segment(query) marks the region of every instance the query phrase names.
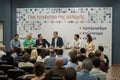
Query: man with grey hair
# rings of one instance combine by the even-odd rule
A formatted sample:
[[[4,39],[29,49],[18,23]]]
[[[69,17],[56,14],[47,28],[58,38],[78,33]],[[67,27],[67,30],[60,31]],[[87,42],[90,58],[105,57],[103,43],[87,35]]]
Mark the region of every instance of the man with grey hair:
[[[77,80],[98,80],[96,76],[90,75],[90,73],[89,73],[91,70],[93,66],[92,61],[90,59],[87,59],[83,60],[82,66],[82,70],[79,72],[77,72]]]

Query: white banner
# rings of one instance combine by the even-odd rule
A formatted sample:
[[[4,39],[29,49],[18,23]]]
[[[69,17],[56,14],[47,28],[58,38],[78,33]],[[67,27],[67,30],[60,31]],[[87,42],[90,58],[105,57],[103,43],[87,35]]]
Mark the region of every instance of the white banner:
[[[51,41],[53,36],[53,32],[56,31],[58,32],[60,37],[62,37],[65,45],[68,43],[71,43],[73,40],[74,34],[79,34],[81,39],[82,39],[84,45],[86,35],[89,34],[92,36],[95,43],[96,50],[99,45],[100,45],[104,46],[105,50],[105,55],[106,53],[111,61],[112,47],[112,8],[110,7],[81,7],[79,8],[17,8],[16,14],[17,16],[17,33],[19,34],[20,38],[20,40],[24,40],[26,37],[28,33],[32,33],[32,36],[35,40],[37,37],[37,35],[41,33],[45,39],[46,38],[51,44]]]

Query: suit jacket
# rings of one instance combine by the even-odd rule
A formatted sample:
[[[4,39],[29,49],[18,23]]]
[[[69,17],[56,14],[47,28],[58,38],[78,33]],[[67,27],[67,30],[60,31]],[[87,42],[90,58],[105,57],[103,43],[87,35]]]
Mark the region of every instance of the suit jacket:
[[[57,39],[57,46],[61,48],[64,44],[62,39],[63,38],[59,37]],[[52,43],[51,44],[54,48],[55,46],[55,38],[52,38]]]
[[[50,45],[49,43],[46,39],[42,39],[42,44],[41,44],[39,39],[37,39],[36,42],[35,46],[37,47],[38,46],[42,45],[42,47],[46,47],[46,43],[47,44],[49,48]]]

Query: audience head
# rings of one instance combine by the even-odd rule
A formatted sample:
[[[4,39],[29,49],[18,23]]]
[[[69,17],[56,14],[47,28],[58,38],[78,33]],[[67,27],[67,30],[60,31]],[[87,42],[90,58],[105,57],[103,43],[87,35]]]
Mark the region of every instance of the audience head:
[[[21,51],[21,49],[19,48],[15,48],[14,51],[18,54],[16,55],[20,55]]]
[[[87,34],[86,39],[88,40],[86,41],[90,43],[92,40],[92,38],[90,34]]]
[[[79,34],[75,34],[74,36],[74,40],[76,40],[76,42],[79,38]]]
[[[17,41],[19,37],[19,35],[17,34],[14,35],[14,40]]]
[[[80,51],[81,54],[86,54],[86,49],[85,48],[81,48]]]
[[[63,49],[58,49],[56,52],[57,55],[63,55]]]
[[[37,50],[35,49],[34,48],[31,52],[30,60],[31,59],[36,59],[38,56]]]
[[[95,54],[92,52],[90,52],[88,56],[91,60],[95,57]]]
[[[48,54],[49,56],[50,51],[49,53],[49,50],[44,50],[44,49],[40,51],[39,54],[42,58],[45,58]]]
[[[90,72],[93,66],[92,61],[91,59],[85,59],[84,61],[83,59],[82,65],[82,69],[85,71]]]
[[[69,68],[65,70],[64,79],[65,80],[76,80],[76,76],[77,76],[76,72],[74,68]]]
[[[51,52],[50,50],[50,55],[51,57],[55,57],[56,55],[56,53],[53,49]]]
[[[104,51],[104,47],[102,46],[98,46],[98,51],[99,49],[102,53]]]
[[[6,51],[6,55],[11,56],[12,52],[10,51]]]
[[[42,34],[38,34],[38,37],[41,41],[42,39]]]
[[[95,68],[99,68],[100,66],[101,61],[100,58],[96,57],[95,56],[92,60],[93,65]]]
[[[27,37],[28,40],[31,40],[32,36],[31,34],[28,34]]]
[[[40,62],[36,62],[34,68],[34,72],[37,77],[44,76],[45,76],[45,67],[44,63]]]
[[[5,47],[6,49],[5,45],[0,45],[0,49],[1,51],[5,51]]]
[[[28,62],[30,59],[30,55],[28,53],[24,53],[26,54],[23,54],[22,59],[23,62]]]
[[[57,58],[55,63],[56,63],[57,68],[62,68],[64,64],[64,62],[62,58]]]
[[[70,59],[72,63],[76,63],[76,65],[78,60],[77,59],[77,51],[74,50],[69,52]]]
[[[95,56],[100,57],[101,55],[101,51],[100,50],[96,50],[95,52]]]
[[[58,32],[57,31],[53,32],[54,39],[55,38],[59,37],[58,36]]]

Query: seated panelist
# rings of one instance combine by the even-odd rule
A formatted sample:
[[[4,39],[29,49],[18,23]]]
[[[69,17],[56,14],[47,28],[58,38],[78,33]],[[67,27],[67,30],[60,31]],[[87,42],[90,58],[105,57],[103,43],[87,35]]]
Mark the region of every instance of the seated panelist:
[[[52,39],[52,44],[51,42],[52,47],[57,48],[62,48],[64,44],[62,38],[58,36],[58,32],[54,31],[56,32],[53,32],[53,36],[54,36]]]
[[[74,37],[74,39],[71,45],[71,48],[74,48],[79,49],[81,46],[82,42],[79,38],[79,34],[75,34]]]
[[[32,38],[31,34],[28,34],[27,37],[28,38],[24,40],[24,44],[23,44],[25,48],[30,48],[35,46],[35,43]]]
[[[43,39],[42,34],[38,34],[38,40],[37,38],[35,46],[38,48],[46,47],[46,44],[49,48],[50,47],[50,43],[45,39]]]

